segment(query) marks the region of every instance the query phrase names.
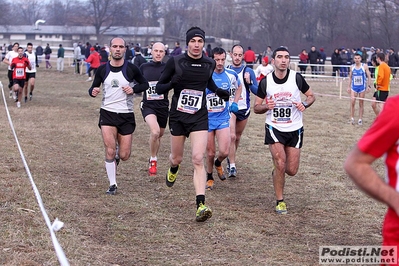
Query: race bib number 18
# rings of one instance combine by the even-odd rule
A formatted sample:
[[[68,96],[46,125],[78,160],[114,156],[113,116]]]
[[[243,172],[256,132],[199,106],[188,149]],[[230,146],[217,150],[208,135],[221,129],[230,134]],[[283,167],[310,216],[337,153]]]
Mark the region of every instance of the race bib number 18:
[[[185,113],[194,114],[201,108],[203,93],[204,92],[189,89],[185,89],[181,91],[180,96],[178,100],[177,106],[177,110]]]

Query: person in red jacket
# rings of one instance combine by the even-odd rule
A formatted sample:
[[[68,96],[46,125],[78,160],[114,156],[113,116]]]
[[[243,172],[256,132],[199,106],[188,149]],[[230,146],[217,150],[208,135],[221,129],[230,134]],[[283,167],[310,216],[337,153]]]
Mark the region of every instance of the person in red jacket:
[[[245,61],[247,66],[251,68],[253,68],[253,64],[255,63],[257,59],[254,51],[250,49],[252,48],[250,47],[248,47],[248,50],[244,53],[243,60]]]
[[[95,75],[97,70],[100,65],[100,58],[101,60],[100,54],[96,51],[94,47],[91,47],[90,50],[90,54],[88,58],[85,61],[90,64],[89,71],[88,69],[88,74],[89,78],[85,81],[92,81],[91,72],[93,69],[93,76]]]
[[[12,77],[13,79],[13,88],[17,95],[17,107],[20,108],[21,104],[20,104],[22,97],[22,90],[25,84],[26,76],[26,69],[27,67],[30,71],[31,70],[31,66],[30,62],[28,58],[24,57],[24,49],[20,46],[17,51],[18,55],[18,56],[14,58],[11,62],[10,67],[13,71]]]

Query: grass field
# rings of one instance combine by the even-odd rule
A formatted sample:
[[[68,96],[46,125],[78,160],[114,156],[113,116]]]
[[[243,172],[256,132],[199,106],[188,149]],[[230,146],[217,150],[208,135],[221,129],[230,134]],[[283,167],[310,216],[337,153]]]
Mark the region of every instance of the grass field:
[[[108,182],[104,167],[104,148],[97,123],[101,97],[91,98],[87,93],[90,84],[85,82],[86,76],[75,75],[69,66],[63,74],[53,69],[46,70],[43,62],[38,72],[33,99],[18,109],[8,96],[6,66],[0,65],[0,79],[5,87],[6,101],[22,149],[51,221],[57,217],[66,224],[56,235],[71,265],[318,265],[319,245],[381,245],[381,222],[387,207],[369,198],[359,191],[343,171],[343,163],[348,152],[373,121],[374,117],[369,101],[365,105],[364,126],[353,126],[347,123],[349,116],[349,99],[339,99],[339,89],[333,79],[307,79],[317,96],[315,104],[304,113],[305,133],[299,172],[296,176],[287,178],[285,196],[289,213],[285,217],[274,214],[275,202],[271,174],[272,165],[269,150],[263,143],[265,116],[252,113],[238,151],[238,179],[223,181],[216,180],[214,190],[207,192],[207,203],[213,210],[213,217],[205,223],[195,223],[195,196],[192,180],[192,168],[188,142],[177,181],[173,188],[166,187],[164,177],[168,168],[169,145],[169,133],[167,129],[160,151],[157,176],[149,177],[147,173],[149,152],[148,143],[149,131],[139,111],[139,99],[135,98],[136,129],[134,136],[131,159],[119,165],[117,178],[119,189],[116,196],[106,196]],[[3,99],[0,108],[0,265],[58,265],[51,238],[37,203],[8,122]],[[378,172],[383,173],[383,162],[379,160],[374,164]],[[397,85],[393,83],[391,95],[398,93]],[[345,95],[348,81],[343,80]],[[325,93],[333,96],[320,96]]]

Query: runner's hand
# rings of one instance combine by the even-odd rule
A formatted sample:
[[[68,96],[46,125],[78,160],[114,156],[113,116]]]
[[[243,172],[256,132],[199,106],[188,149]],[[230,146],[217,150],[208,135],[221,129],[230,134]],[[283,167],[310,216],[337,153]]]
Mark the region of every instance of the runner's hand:
[[[216,91],[216,95],[220,98],[226,101],[228,101],[230,96],[230,94],[228,90],[223,90],[225,89],[218,88]]]
[[[238,104],[235,102],[233,102],[230,104],[229,111],[235,114],[238,112]]]

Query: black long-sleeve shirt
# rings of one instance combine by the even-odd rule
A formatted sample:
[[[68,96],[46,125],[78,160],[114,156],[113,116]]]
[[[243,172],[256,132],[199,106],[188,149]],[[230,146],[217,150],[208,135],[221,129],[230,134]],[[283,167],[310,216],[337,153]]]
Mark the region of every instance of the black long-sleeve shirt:
[[[180,82],[173,88],[174,90],[170,111],[170,118],[189,123],[193,123],[201,119],[207,119],[208,114],[206,104],[206,95],[205,91],[206,87],[215,93],[218,88],[212,79],[212,75],[216,64],[214,60],[210,58],[202,56],[200,59],[193,59],[185,53],[171,58],[167,61],[164,72],[162,74],[156,86],[156,91],[158,94],[162,94],[172,89],[170,81],[175,74],[181,77]],[[191,90],[192,91],[198,91],[197,95],[192,97],[196,99],[201,99],[201,106],[193,115],[182,111],[178,103],[182,92],[186,93]]]

